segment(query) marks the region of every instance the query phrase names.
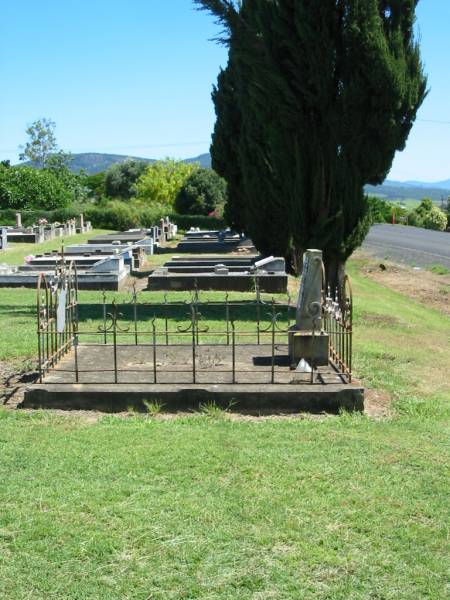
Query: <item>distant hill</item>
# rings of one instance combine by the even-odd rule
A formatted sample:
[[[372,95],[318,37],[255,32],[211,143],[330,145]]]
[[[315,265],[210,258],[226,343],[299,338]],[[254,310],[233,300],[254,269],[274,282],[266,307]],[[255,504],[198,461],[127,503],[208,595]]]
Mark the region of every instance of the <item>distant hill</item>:
[[[436,203],[440,203],[441,199],[450,196],[450,180],[447,187],[441,187],[437,184],[430,184],[419,182],[399,182],[390,180],[386,180],[382,185],[377,186],[367,185],[365,188],[366,193],[381,196],[389,200],[395,200],[399,201],[411,199],[416,200],[421,200],[426,197],[431,199]]]
[[[447,191],[450,190],[450,179],[431,183],[424,182],[414,181],[409,181],[405,182],[405,185],[416,187],[419,187],[427,189],[431,188],[438,189],[442,189]]]
[[[146,158],[123,155],[99,153],[80,153],[71,155],[70,169],[74,172],[84,171],[90,175],[107,170],[112,164],[121,163],[129,159],[137,160],[145,162],[149,164],[155,162],[155,159]],[[211,168],[211,156],[207,153],[191,158],[186,158],[183,162],[190,163],[198,162],[203,168]],[[25,162],[21,165],[28,166],[32,166],[31,162]]]

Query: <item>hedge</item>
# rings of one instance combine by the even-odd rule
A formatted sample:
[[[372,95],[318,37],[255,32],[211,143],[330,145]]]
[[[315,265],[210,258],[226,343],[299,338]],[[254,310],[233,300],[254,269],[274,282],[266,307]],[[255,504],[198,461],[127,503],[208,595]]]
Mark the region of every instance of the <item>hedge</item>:
[[[26,211],[18,211],[11,209],[0,210],[0,225],[15,225],[15,212],[21,212],[23,226],[28,226],[36,222],[41,218],[45,218],[49,222],[63,222],[73,218],[78,218],[82,211],[86,220],[91,221],[93,227],[97,229],[123,230],[141,227],[147,228],[158,223],[160,219],[167,216],[183,230],[193,227],[199,227],[203,229],[222,229],[226,226],[223,219],[198,215],[180,215],[176,213],[168,213],[164,207],[159,207],[152,209],[139,208],[118,202],[107,207],[90,205],[82,207],[76,207],[47,211],[30,210]]]

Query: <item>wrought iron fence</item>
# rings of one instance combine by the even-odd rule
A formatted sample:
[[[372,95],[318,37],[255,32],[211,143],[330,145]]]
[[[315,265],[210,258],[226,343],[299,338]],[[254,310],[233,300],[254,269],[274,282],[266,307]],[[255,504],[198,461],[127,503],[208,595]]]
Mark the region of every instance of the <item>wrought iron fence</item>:
[[[37,331],[39,379],[41,383],[45,374],[52,368],[56,366],[63,356],[70,352],[72,348],[76,347],[78,324],[77,304],[78,288],[76,266],[74,262],[67,263],[64,259],[56,265],[54,276],[49,278],[43,272],[39,275],[37,285]]]
[[[288,333],[295,320],[295,306],[288,295],[287,301],[264,300],[257,287],[252,300],[233,300],[227,293],[221,301],[204,300],[199,291],[194,290],[186,301],[170,301],[167,292],[159,302],[148,301],[155,294],[133,288],[130,299],[119,304],[115,297],[110,301],[106,292],[100,294],[101,301],[97,304],[77,304],[76,265],[63,262],[49,281],[43,274],[39,279],[37,299],[39,372],[41,382],[46,374],[58,374],[58,383],[128,384],[133,383],[238,383],[261,384],[289,383],[293,376],[288,354]],[[311,358],[310,370],[304,379],[304,383],[352,382],[352,317],[353,305],[350,281],[347,277],[342,291],[324,293],[322,301],[322,326],[320,331],[314,331],[312,336],[328,333],[330,363],[325,367],[316,366]]]

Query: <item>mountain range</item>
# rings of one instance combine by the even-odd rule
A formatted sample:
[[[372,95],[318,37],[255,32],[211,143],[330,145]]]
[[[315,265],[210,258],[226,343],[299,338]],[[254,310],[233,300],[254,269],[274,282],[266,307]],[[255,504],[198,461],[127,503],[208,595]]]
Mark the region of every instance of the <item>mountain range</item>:
[[[417,181],[407,181],[403,182],[391,180],[387,180],[381,185],[376,186],[368,185],[365,188],[366,193],[383,197],[389,200],[395,200],[399,201],[408,200],[420,200],[425,197],[427,197],[438,203],[444,197],[450,196],[450,179],[431,183]],[[80,153],[71,155],[72,159],[70,165],[71,170],[75,172],[82,170],[88,174],[93,174],[104,171],[114,164],[123,162],[128,159],[143,161],[150,164],[156,160],[153,159],[123,155],[99,153]],[[184,159],[184,162],[191,163],[197,162],[204,168],[211,168],[211,157],[209,153],[205,153],[191,158]]]
[[[145,162],[149,164],[155,162],[155,159],[146,158],[123,155],[99,153],[80,153],[71,155],[70,169],[75,172],[83,171],[90,175],[107,170],[111,165],[131,159]],[[185,159],[184,162],[189,163],[197,162],[203,167],[207,168],[211,167],[211,158],[209,153],[190,158]]]

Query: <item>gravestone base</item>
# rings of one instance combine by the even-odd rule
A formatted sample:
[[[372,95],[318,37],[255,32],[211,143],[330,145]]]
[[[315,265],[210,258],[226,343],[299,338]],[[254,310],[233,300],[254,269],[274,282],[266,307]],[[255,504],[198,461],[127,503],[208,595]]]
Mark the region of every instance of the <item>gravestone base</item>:
[[[327,365],[329,361],[329,334],[322,332],[314,333],[311,331],[299,331],[296,326],[292,326],[288,333],[288,349],[291,365],[296,367],[300,360],[303,359],[315,366],[320,366]]]

